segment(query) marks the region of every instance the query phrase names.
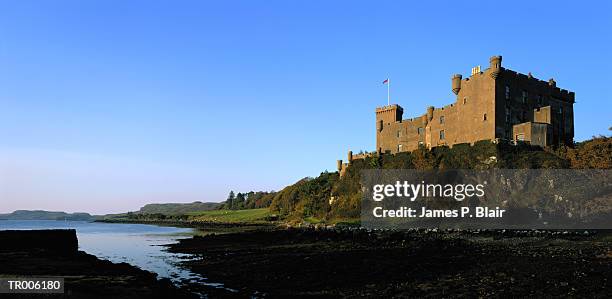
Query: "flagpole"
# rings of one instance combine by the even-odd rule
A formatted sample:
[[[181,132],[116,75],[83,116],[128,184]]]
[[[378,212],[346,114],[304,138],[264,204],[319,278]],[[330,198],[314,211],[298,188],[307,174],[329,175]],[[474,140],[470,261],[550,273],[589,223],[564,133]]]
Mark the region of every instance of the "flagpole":
[[[390,104],[390,80],[388,77],[387,81],[388,80],[387,84],[388,90],[388,107]]]

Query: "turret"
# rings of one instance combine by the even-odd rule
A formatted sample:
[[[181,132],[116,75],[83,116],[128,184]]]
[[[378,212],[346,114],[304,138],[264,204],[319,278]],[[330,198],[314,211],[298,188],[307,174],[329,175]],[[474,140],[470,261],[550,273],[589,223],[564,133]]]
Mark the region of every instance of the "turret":
[[[453,93],[458,94],[461,88],[461,85],[462,75],[458,74],[454,74],[452,78],[452,89]]]
[[[490,75],[493,79],[497,79],[497,78],[501,72],[502,66],[502,56],[492,56],[490,59]]]
[[[340,171],[341,173],[343,164],[342,162],[344,161],[340,160],[337,160],[337,167],[339,173]]]
[[[348,163],[351,163],[353,159],[352,151],[349,150],[347,155]]]
[[[550,78],[548,82],[549,84],[549,86],[554,87],[556,87],[556,81],[552,78]]]

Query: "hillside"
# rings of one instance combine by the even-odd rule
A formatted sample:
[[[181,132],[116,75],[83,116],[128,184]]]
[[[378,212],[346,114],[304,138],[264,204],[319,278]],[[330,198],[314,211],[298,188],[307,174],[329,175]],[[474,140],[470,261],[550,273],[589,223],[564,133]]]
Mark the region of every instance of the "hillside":
[[[192,203],[175,203],[153,204],[148,204],[144,206],[136,213],[141,214],[157,214],[172,215],[189,214],[187,213],[206,211],[217,209],[220,205],[220,203],[210,202],[201,202],[197,201]]]
[[[577,144],[572,148],[544,149],[526,144],[513,145],[507,144],[495,144],[488,141],[481,141],[473,145],[461,144],[451,147],[439,147],[428,150],[424,148],[394,155],[376,155],[360,160],[354,160],[343,177],[336,172],[325,172],[315,178],[305,178],[274,194],[270,207],[271,211],[288,220],[316,219],[328,222],[335,222],[359,218],[362,195],[360,188],[360,171],[364,169],[488,169],[495,168],[518,169],[558,169],[573,168],[577,169],[592,168],[608,169],[612,167],[612,138],[600,136]]]
[[[0,214],[0,219],[3,220],[60,220],[83,221],[90,221],[95,220],[93,216],[87,213],[69,213],[53,211],[33,210],[18,210],[8,214]]]
[[[230,223],[243,222],[262,222],[267,221],[271,217],[269,209],[265,208],[260,208],[258,209],[232,210],[215,210],[207,211],[196,213],[189,213],[190,218],[189,219],[193,221],[214,222]]]

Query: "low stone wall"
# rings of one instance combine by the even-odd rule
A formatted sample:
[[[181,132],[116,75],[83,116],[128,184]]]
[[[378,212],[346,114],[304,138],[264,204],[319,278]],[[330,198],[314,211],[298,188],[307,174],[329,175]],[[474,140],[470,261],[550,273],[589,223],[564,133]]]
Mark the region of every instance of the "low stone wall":
[[[0,231],[0,251],[25,251],[40,250],[64,254],[72,254],[78,252],[78,241],[75,229],[57,230],[8,230]]]

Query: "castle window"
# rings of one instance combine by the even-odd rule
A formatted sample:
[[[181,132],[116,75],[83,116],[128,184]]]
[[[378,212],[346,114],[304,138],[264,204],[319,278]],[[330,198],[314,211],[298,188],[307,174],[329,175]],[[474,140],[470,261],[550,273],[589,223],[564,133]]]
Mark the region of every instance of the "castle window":
[[[486,121],[487,120],[487,116],[486,112],[483,116],[483,121]]]
[[[463,100],[463,104],[466,104],[467,102],[467,97],[464,97]]]
[[[523,90],[522,93],[522,99],[523,103],[527,103],[528,99],[528,92],[525,90]]]
[[[442,130],[440,132],[440,140],[444,140],[445,138],[445,132],[446,131]]]
[[[541,104],[539,105],[543,104],[543,100],[542,95],[538,95],[538,104]]]
[[[440,122],[440,124],[444,124],[444,116],[440,116],[439,120]]]
[[[402,144],[399,144],[398,147],[398,152],[401,152],[402,150]]]
[[[417,130],[418,135],[423,135],[424,130],[423,129],[422,127],[419,127]]]
[[[505,97],[506,99],[510,99],[510,86],[506,85],[505,88]]]
[[[401,136],[401,131],[397,131],[397,138],[400,138]]]

